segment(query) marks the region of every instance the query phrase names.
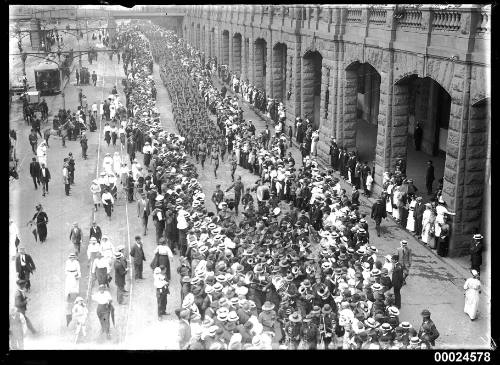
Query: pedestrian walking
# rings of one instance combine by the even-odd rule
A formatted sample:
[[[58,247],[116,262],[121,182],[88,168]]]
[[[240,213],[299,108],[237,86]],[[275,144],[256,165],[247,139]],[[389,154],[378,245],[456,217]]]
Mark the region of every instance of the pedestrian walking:
[[[41,243],[45,242],[47,235],[47,231],[48,217],[46,213],[44,212],[41,204],[38,204],[35,208],[36,212],[32,219],[28,223],[32,230],[32,232],[35,238],[35,242],[39,238]]]
[[[373,204],[371,212],[371,218],[375,220],[376,226],[377,236],[380,237],[380,230],[381,230],[380,226],[382,218],[386,219],[387,215],[385,208],[385,205],[382,198],[378,198],[374,204]]]
[[[51,135],[51,129],[50,127],[45,129],[43,134],[46,145],[49,148],[50,147],[48,141],[49,143],[49,139]]]
[[[402,240],[401,242],[400,240],[400,246],[397,250],[398,257],[398,261],[400,262],[403,269],[404,284],[405,282],[406,284],[406,277],[408,276],[412,261],[412,250],[408,247],[408,243],[406,240]]]
[[[80,83],[80,71],[77,67],[75,70],[76,81],[76,85],[79,85]]]
[[[38,138],[34,129],[31,129],[30,133],[28,137],[29,142],[31,146],[33,152],[36,156],[37,152],[36,149]]]
[[[71,185],[74,185],[75,169],[75,161],[71,151],[70,153],[69,151],[68,160],[68,172],[69,180]]]
[[[471,270],[472,277],[467,279],[464,284],[465,295],[465,299],[464,312],[469,316],[471,321],[475,320],[478,316],[479,296],[481,293],[481,283],[479,279],[479,273],[475,270]]]
[[[422,324],[418,332],[418,337],[420,338],[423,333],[425,332],[424,327],[429,327],[429,343],[433,346],[435,346],[435,341],[440,335],[440,334],[431,318],[431,313],[428,309],[424,309],[421,313],[423,320]]]
[[[402,265],[399,262],[399,255],[393,255],[392,258],[393,267],[392,278],[392,282],[394,290],[394,298],[395,302],[394,304],[399,310],[401,307],[401,296],[400,291],[405,282]]]
[[[25,247],[20,245],[18,248],[19,253],[16,256],[15,263],[17,278],[26,282],[25,286],[27,291],[29,291],[31,287],[30,278],[36,269],[36,267],[32,258],[31,255],[27,254]]]
[[[82,150],[82,158],[86,160],[88,158],[87,154],[88,144],[88,140],[86,136],[85,132],[82,132],[80,143]]]
[[[92,81],[94,86],[96,86],[97,80],[97,75],[95,71],[96,70],[94,70],[91,76]]]
[[[132,258],[133,256],[134,267],[135,279],[143,279],[143,262],[147,260],[146,259],[143,248],[143,244],[141,241],[141,237],[139,236],[135,236],[135,245],[131,248],[130,255]]]
[[[49,191],[48,187],[48,184],[51,178],[50,172],[48,168],[46,168],[45,164],[41,164],[40,170],[39,173],[39,179],[40,183],[42,186],[42,194],[44,197],[46,193],[47,195]]]
[[[108,279],[110,271],[108,270],[110,262],[110,258],[104,255],[102,251],[102,245],[101,247],[101,251],[97,252],[96,257],[93,262],[91,270],[93,281],[97,280],[98,285],[104,285],[109,287],[109,279]]]
[[[83,298],[79,296],[75,299],[74,305],[72,309],[72,318],[76,323],[75,335],[78,336],[81,334],[85,337],[86,335],[86,322],[88,315],[88,309]]]
[[[151,212],[150,209],[150,203],[148,199],[146,198],[146,194],[142,193],[140,198],[138,200],[137,208],[138,218],[142,218],[141,219],[143,230],[143,235],[147,235],[147,229],[148,219]]]
[[[79,292],[81,273],[80,266],[79,262],[75,253],[70,253],[67,260],[65,264],[65,297],[67,301],[73,303],[73,298],[77,296]]]
[[[114,308],[112,304],[112,299],[111,295],[107,289],[105,285],[99,285],[99,291],[92,295],[92,299],[97,303],[97,307],[96,312],[98,318],[101,326],[101,335],[105,334],[109,340],[111,338],[110,329],[110,317],[112,316],[114,322]]]
[[[480,234],[474,234],[473,238],[473,242],[471,243],[469,253],[470,251],[471,257],[471,270],[475,270],[480,273],[480,267],[482,263],[482,254],[483,246],[482,242],[483,236]]]
[[[97,179],[94,179],[92,182],[90,189],[91,194],[92,192],[92,197],[95,211],[99,210],[98,209],[98,206],[100,206],[101,200],[101,189],[100,184],[99,184]]]
[[[117,287],[117,300],[118,304],[125,304],[123,298],[126,292],[129,292],[125,289],[126,279],[126,275],[128,271],[127,263],[122,253],[118,251],[115,255],[114,269],[115,279],[115,283]]]
[[[234,201],[234,205],[236,216],[239,213],[238,208],[240,201],[241,197],[245,191],[241,176],[238,176],[236,182],[235,182],[226,189],[226,193],[227,192],[232,189],[234,189],[235,198]]]
[[[44,142],[43,140],[37,148],[36,154],[37,154],[38,161],[41,165],[42,163],[45,164],[47,167],[47,147],[45,141]]]
[[[154,257],[150,265],[151,269],[153,270],[157,267],[165,266],[165,272],[166,280],[170,282],[171,275],[170,264],[170,260],[173,260],[173,254],[171,250],[166,243],[164,238],[162,237],[159,241],[158,245],[154,252]]]
[[[17,287],[15,295],[15,305],[17,312],[21,313],[24,317],[26,324],[27,328],[29,329],[31,333],[35,335],[38,333],[33,326],[26,314],[27,308],[27,304],[29,299],[26,294],[26,281],[21,279],[16,281]]]
[[[153,280],[156,291],[157,305],[157,310],[158,320],[161,321],[163,315],[167,315],[166,309],[167,305],[167,297],[169,293],[170,295],[169,288],[169,283],[166,279],[166,276],[161,267],[156,267],[153,272]]]
[[[70,182],[69,169],[68,158],[65,158],[64,160],[62,172],[64,187],[65,185],[65,192],[66,196],[69,196],[70,194]]]
[[[214,165],[214,175],[216,179],[217,177],[217,172],[219,165],[219,153],[218,149],[214,149],[212,152],[211,157],[211,163],[215,164]]]
[[[80,253],[80,249],[82,238],[82,231],[77,222],[74,222],[71,229],[69,237],[74,247],[75,252],[78,256]]]
[[[105,210],[106,214],[109,218],[111,221],[111,215],[113,208],[114,203],[114,199],[112,195],[109,190],[110,189],[105,189],[103,195],[102,193],[101,201]]]
[[[41,183],[40,182],[40,164],[36,159],[34,156],[32,159],[32,161],[30,164],[30,174],[33,180],[34,185],[36,190]],[[38,182],[38,186],[37,184]]]

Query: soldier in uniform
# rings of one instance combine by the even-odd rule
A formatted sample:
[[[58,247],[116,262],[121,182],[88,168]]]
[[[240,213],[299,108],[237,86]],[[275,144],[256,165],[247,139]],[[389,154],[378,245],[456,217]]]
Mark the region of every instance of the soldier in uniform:
[[[198,153],[202,167],[203,170],[204,166],[204,165],[208,149],[207,144],[203,141],[202,141],[199,146],[198,149]]]
[[[285,344],[289,350],[290,349],[296,350],[299,345],[301,337],[301,331],[302,317],[299,312],[295,312],[288,317],[288,322],[285,326],[284,333],[285,331]]]
[[[430,319],[431,314],[429,310],[425,309],[421,312],[423,319],[423,320],[422,324],[418,332],[418,336],[419,338],[426,332],[424,329],[424,324],[426,328],[427,327],[430,327],[430,331],[428,330],[427,329],[429,343],[433,346],[435,346],[435,341],[439,336],[440,334],[431,318]]]
[[[234,205],[235,209],[236,215],[238,215],[238,208],[240,200],[241,197],[244,191],[244,186],[241,180],[241,176],[237,176],[237,181],[232,184],[231,186],[226,189],[226,193],[227,192],[232,189],[234,189],[235,195]]]
[[[214,203],[216,207],[217,213],[219,213],[219,204],[223,202],[224,198],[224,192],[220,189],[221,185],[219,184],[216,185],[216,190],[214,191],[211,199],[213,203]]]
[[[317,326],[312,322],[313,316],[309,313],[304,319],[300,332],[301,340],[301,344],[300,348],[307,349],[317,349],[317,344],[320,340],[320,333]]]

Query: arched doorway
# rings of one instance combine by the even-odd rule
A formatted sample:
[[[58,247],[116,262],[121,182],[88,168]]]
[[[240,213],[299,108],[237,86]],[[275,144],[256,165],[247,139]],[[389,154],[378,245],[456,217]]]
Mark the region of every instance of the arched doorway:
[[[242,74],[241,73],[241,65],[242,37],[240,33],[236,33],[233,37],[232,52],[232,71],[238,75]]]
[[[358,156],[360,160],[368,163],[370,167],[374,166],[376,152],[378,128],[378,117],[380,97],[380,90],[381,76],[371,64],[367,63],[354,62],[346,68],[346,79],[350,81],[350,88],[344,88],[350,99],[345,99],[347,115],[344,118],[349,125],[354,119],[355,123],[352,125],[355,136],[355,142],[354,146],[344,145],[349,148],[355,146]]]
[[[224,30],[222,34],[222,64],[228,66],[229,66],[229,32],[226,30]]]
[[[267,49],[267,43],[263,38],[259,38],[255,41],[254,62],[254,82],[256,87],[265,90],[266,69]]]
[[[410,75],[395,83],[394,93],[400,100],[397,112],[393,111],[393,130],[402,129],[391,135],[391,147],[393,154],[391,161],[391,167],[393,167],[397,158],[402,158],[406,163],[406,174],[413,182],[421,194],[426,194],[425,173],[427,166],[427,161],[431,160],[434,167],[435,180],[433,186],[433,192],[437,189],[439,181],[444,175],[446,155],[448,144],[448,129],[450,117],[451,99],[450,94],[438,83],[429,77],[420,78],[415,75]],[[415,140],[415,132],[418,124],[421,128],[421,142]]]
[[[317,51],[312,52],[308,51],[303,57],[302,66],[301,96],[302,106],[301,108],[303,117],[309,117],[313,124],[313,129],[318,129],[320,122],[320,108],[321,94],[322,64],[323,56]]]
[[[277,43],[273,48],[272,61],[273,73],[272,77],[273,79],[273,98],[284,102],[286,93],[286,81],[287,77],[286,73],[287,59],[287,48],[286,44],[282,43]]]

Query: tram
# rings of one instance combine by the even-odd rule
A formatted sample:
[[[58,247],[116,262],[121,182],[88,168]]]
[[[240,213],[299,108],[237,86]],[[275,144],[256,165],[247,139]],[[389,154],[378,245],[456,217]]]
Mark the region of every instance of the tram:
[[[34,69],[35,75],[36,89],[42,94],[52,94],[60,92],[61,84],[61,73],[59,68],[57,64],[50,62],[46,61],[41,63]]]

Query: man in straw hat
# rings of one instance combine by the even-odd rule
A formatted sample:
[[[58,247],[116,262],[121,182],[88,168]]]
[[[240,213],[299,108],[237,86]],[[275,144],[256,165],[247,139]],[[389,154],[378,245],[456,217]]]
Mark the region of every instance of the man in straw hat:
[[[480,272],[480,267],[482,263],[482,254],[483,246],[482,242],[483,236],[478,233],[473,235],[473,241],[470,246],[471,262],[471,270],[475,270],[479,272]]]

